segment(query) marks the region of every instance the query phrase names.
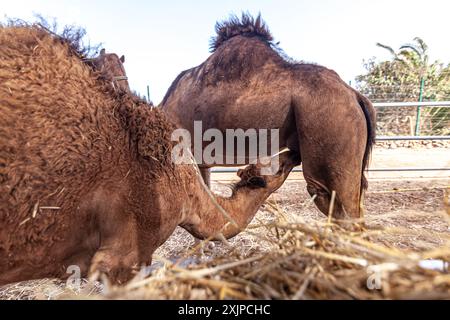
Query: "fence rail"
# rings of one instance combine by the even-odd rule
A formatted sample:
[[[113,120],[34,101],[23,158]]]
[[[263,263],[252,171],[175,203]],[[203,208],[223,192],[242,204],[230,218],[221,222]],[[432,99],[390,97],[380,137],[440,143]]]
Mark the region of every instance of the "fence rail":
[[[406,172],[427,171],[450,171],[450,167],[444,167],[424,168],[404,167],[400,167],[398,168],[370,168],[366,171],[371,172]],[[211,171],[215,173],[230,173],[237,172],[238,169],[234,167],[229,167],[223,168],[212,168]],[[296,167],[291,171],[294,172],[303,172],[302,168],[300,167]]]
[[[450,101],[427,101],[423,102],[377,102],[373,104],[378,111],[378,121],[377,130],[379,135],[392,136],[390,135],[405,136],[418,136],[422,135],[429,136],[448,135],[450,131]]]
[[[406,107],[442,107],[446,108],[450,107],[450,101],[445,101],[433,102],[427,101],[429,102],[381,102],[373,103],[373,106],[377,108],[381,108],[388,107],[386,108]]]
[[[416,141],[423,140],[432,140],[430,141],[437,140],[450,140],[450,136],[378,136],[380,137],[376,137],[376,141],[397,141],[408,140],[413,141],[418,140]]]

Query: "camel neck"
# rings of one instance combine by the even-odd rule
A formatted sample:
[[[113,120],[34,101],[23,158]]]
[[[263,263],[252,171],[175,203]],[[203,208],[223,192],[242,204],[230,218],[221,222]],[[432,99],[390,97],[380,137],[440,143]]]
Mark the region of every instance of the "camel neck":
[[[191,206],[192,210],[188,215],[183,223],[179,224],[197,238],[204,239],[208,238],[217,239],[221,238],[220,233],[226,238],[231,238],[246,228],[260,207],[270,194],[271,192],[264,188],[260,188],[256,189],[245,186],[234,189],[233,194],[229,197],[225,197],[209,194],[199,182],[198,185],[200,197],[193,200]]]

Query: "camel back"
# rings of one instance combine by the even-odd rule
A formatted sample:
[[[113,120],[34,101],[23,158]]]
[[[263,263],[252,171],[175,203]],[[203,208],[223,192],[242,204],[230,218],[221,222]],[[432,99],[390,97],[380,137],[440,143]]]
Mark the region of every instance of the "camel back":
[[[56,195],[61,197],[60,206],[75,204],[74,200],[98,183],[104,173],[110,171],[125,175],[130,168],[138,166],[144,168],[143,172],[157,176],[162,172],[173,172],[170,157],[172,145],[170,138],[172,126],[160,111],[151,108],[145,102],[130,94],[116,93],[91,68],[83,62],[74,45],[36,25],[0,26],[0,107],[0,208],[0,222],[17,225],[36,214],[34,208],[47,205],[45,200]],[[41,232],[40,227],[33,225],[34,232]],[[42,226],[52,224],[47,220]],[[32,229],[28,234],[32,237]],[[55,215],[48,217],[53,220]]]

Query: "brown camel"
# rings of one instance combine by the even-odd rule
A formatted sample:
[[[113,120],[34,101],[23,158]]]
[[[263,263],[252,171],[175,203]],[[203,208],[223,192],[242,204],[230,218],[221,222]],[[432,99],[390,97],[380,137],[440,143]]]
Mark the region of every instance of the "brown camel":
[[[119,58],[118,54],[112,53],[106,53],[104,47],[100,52],[99,56],[95,58],[86,60],[87,63],[92,63],[94,69],[98,70],[105,79],[111,83],[114,89],[118,89],[130,92],[130,89],[127,76],[123,64],[125,61],[125,56],[123,55]]]
[[[74,44],[53,35],[38,26],[12,26],[0,27],[0,126],[0,284],[45,277],[65,277],[69,267],[78,266],[82,276],[104,271],[113,281],[121,283],[129,279],[138,267],[151,264],[152,253],[172,234],[177,225],[182,226],[198,238],[229,238],[244,229],[265,199],[282,184],[297,160],[284,153],[285,164],[275,176],[261,176],[257,165],[240,172],[241,181],[234,186],[232,197],[226,198],[211,195],[204,185],[195,165],[173,165],[171,151],[175,143],[169,139],[174,128],[163,112],[127,92],[112,90],[111,85],[81,59]]]
[[[362,214],[363,192],[368,186],[364,175],[375,136],[375,111],[369,100],[346,84],[335,72],[319,65],[291,62],[273,42],[270,32],[259,16],[255,19],[244,14],[241,19],[233,17],[228,21],[216,24],[216,35],[211,46],[213,52],[206,61],[194,68],[184,71],[175,79],[160,105],[167,115],[176,122],[179,127],[187,129],[193,134],[195,121],[202,120],[203,131],[214,127],[224,133],[229,129],[279,129],[279,149],[287,148],[300,155],[308,192],[315,197],[315,203],[323,213],[328,214],[332,193],[336,193],[333,216],[338,218],[349,217],[357,218]],[[205,182],[209,184],[209,168],[215,164],[200,164]],[[219,156],[230,155],[235,150],[218,150]],[[243,164],[254,160],[246,157]],[[201,147],[205,148],[209,142],[205,142]],[[271,150],[269,141],[267,150]],[[220,165],[228,165],[223,161]]]

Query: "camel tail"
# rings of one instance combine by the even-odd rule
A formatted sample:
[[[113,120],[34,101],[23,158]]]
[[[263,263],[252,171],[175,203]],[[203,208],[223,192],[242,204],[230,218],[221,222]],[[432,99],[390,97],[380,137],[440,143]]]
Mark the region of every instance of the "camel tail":
[[[375,142],[376,134],[376,112],[370,100],[358,92],[356,92],[356,96],[359,104],[365,116],[367,128],[367,139],[365,151],[363,159],[362,173],[361,178],[361,194],[367,189],[368,183],[364,171],[368,168],[372,149]]]

